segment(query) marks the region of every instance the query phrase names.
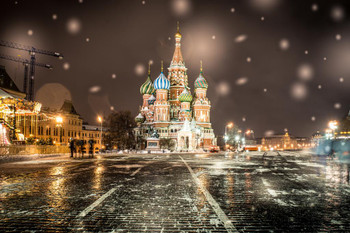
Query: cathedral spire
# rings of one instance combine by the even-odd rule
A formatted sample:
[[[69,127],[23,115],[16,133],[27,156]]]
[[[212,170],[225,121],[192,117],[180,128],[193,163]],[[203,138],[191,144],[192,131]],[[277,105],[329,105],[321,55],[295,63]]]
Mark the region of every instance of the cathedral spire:
[[[161,60],[161,73],[163,73],[163,60]]]
[[[200,60],[200,73],[203,73],[202,60]]]
[[[180,32],[179,22],[177,22],[177,31],[175,35],[175,50],[173,55],[172,64],[176,64],[183,63],[183,59],[181,51],[181,40],[182,36]]]
[[[149,61],[148,66],[148,76],[150,76],[151,68],[151,63]]]

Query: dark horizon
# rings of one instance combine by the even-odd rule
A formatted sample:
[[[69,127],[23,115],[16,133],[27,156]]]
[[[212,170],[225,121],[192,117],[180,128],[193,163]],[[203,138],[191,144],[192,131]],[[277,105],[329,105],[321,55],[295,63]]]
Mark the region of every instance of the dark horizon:
[[[3,13],[0,17],[0,39],[63,53],[63,60],[37,54],[37,61],[55,66],[52,71],[36,67],[35,87],[37,100],[58,109],[65,99],[71,98],[78,113],[91,124],[97,124],[96,115],[107,114],[112,110],[129,110],[136,116],[142,97],[139,92],[139,87],[146,79],[147,63],[152,60],[152,81],[160,74],[160,61],[164,60],[164,67],[168,68],[174,49],[174,35],[176,31],[176,22],[180,20],[180,30],[183,36],[182,50],[188,73],[190,87],[193,91],[193,83],[199,73],[199,61],[203,60],[204,75],[209,83],[208,96],[212,103],[211,121],[217,135],[223,135],[225,123],[232,121],[243,129],[254,129],[256,137],[262,137],[267,131],[278,133],[287,128],[293,136],[309,136],[316,131],[325,129],[329,120],[340,119],[349,112],[350,62],[349,3],[345,1],[304,1],[262,0],[213,2],[209,1],[103,1],[66,1],[4,1]],[[23,65],[1,59],[0,64],[4,67],[22,91]],[[0,46],[0,53],[29,59],[28,53]]]

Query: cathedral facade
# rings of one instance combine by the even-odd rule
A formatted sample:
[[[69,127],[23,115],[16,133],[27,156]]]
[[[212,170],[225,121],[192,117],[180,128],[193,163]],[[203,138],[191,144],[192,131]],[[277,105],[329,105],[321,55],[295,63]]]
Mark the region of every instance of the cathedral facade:
[[[142,106],[140,106],[140,112],[135,119],[138,125],[135,129],[135,134],[138,140],[147,140],[155,130],[160,139],[165,138],[173,141],[173,149],[180,151],[191,151],[203,149],[208,150],[212,145],[216,145],[216,139],[210,121],[210,116],[211,104],[207,96],[208,83],[203,74],[202,63],[201,64],[200,72],[198,77],[194,83],[194,95],[191,93],[188,82],[187,69],[181,53],[181,35],[178,28],[175,38],[175,50],[168,71],[167,78],[163,71],[163,63],[160,75],[152,82],[149,67],[147,80],[141,85],[140,90],[143,99]]]

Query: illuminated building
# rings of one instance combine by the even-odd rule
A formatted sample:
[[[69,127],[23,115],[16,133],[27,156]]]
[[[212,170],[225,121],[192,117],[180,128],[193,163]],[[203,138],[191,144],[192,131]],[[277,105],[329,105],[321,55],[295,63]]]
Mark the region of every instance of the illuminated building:
[[[350,109],[348,113],[339,123],[339,126],[336,132],[335,133],[337,139],[350,139]]]
[[[270,136],[263,137],[261,141],[262,150],[294,150],[299,149],[297,139],[291,136],[290,136],[288,132],[286,130],[285,134],[274,135]]]
[[[211,104],[207,96],[208,83],[204,76],[202,66],[198,77],[194,83],[194,96],[189,88],[187,70],[181,51],[181,35],[178,28],[175,38],[175,50],[168,71],[168,75],[166,78],[162,67],[160,75],[152,82],[149,69],[147,80],[140,86],[140,92],[143,97],[143,103],[140,109],[140,113],[135,119],[139,126],[135,130],[136,137],[141,137],[147,139],[155,128],[161,138],[173,139],[177,151],[189,151],[202,148],[207,149],[211,146],[216,144],[216,140],[210,120],[210,114]]]

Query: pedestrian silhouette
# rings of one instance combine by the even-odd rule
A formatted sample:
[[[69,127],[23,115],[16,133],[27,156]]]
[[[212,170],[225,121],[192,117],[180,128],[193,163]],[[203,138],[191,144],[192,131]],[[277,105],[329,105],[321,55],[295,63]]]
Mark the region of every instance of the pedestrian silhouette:
[[[71,138],[70,141],[69,146],[71,154],[70,157],[74,158],[72,157],[74,157],[75,147],[75,140]]]
[[[93,152],[94,144],[94,140],[89,139],[91,140],[88,141],[89,145],[89,157],[93,157]]]

